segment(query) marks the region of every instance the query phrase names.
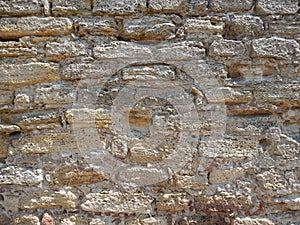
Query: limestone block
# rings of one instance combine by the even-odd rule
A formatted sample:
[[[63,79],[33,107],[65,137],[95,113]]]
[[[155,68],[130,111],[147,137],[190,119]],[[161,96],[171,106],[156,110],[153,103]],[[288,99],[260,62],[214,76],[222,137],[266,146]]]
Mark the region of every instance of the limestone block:
[[[113,192],[108,194],[96,193],[90,193],[86,195],[86,199],[84,201],[81,205],[81,207],[84,211],[97,212],[113,212],[136,213],[150,213],[152,207],[151,206],[152,199],[148,196],[141,193],[126,194],[124,193]]]
[[[165,217],[148,217],[150,218],[141,219],[143,218],[139,219],[135,219],[126,221],[125,225],[163,225],[167,224],[167,218]]]
[[[118,31],[118,27],[114,19],[110,17],[94,17],[92,18],[82,18],[76,21],[76,25],[78,30],[79,35],[83,35],[87,34],[100,36],[107,35],[117,35]]]
[[[123,22],[123,28],[122,37],[127,40],[163,40],[167,39],[171,37],[174,37],[176,29],[176,25],[169,19],[164,17],[144,16],[146,17],[131,19],[125,19]]]
[[[149,9],[156,12],[167,13],[176,13],[183,14],[187,8],[187,5],[189,3],[185,0],[149,0]]]
[[[37,54],[37,50],[30,44],[19,42],[10,41],[8,42],[0,42],[0,57],[6,57],[23,56],[36,56]]]
[[[188,18],[190,19],[186,19],[184,23],[184,29],[187,35],[187,38],[207,38],[211,35],[213,35],[222,34],[225,24],[223,23],[212,24],[210,20],[206,19],[198,18]]]
[[[252,0],[211,0],[210,2],[210,6],[213,11],[218,12],[226,12],[231,11],[235,12],[240,11],[245,11],[250,10],[252,6],[254,1]]]
[[[0,182],[1,184],[20,185],[28,185],[30,186],[40,184],[43,180],[43,174],[42,170],[38,169],[32,169],[20,168],[12,166],[8,166],[10,167],[5,167],[1,169],[0,174]]]
[[[16,132],[19,132],[20,131],[20,127],[16,125],[6,124],[1,124],[0,122],[0,133],[4,133],[8,134]]]
[[[28,214],[29,215],[24,215],[20,217],[15,218],[14,220],[14,224],[19,225],[40,225],[39,218],[36,216]]]
[[[299,45],[295,40],[279,38],[277,37],[274,37],[270,38],[263,38],[257,39],[252,42],[252,51],[253,49],[252,56],[255,57],[273,57],[279,59],[291,59],[296,52],[297,51],[299,51]]]
[[[25,36],[33,35],[40,36],[54,36],[65,35],[71,32],[73,24],[70,19],[66,18],[59,18],[49,17],[41,18],[32,16],[34,17],[8,18],[0,18],[0,38],[7,39],[13,39],[19,38]]]
[[[33,84],[41,82],[53,81],[57,81],[61,78],[60,77],[58,73],[58,65],[56,64],[42,63],[30,63],[26,64],[4,64],[0,65],[0,84],[16,85],[19,84]]]
[[[95,0],[94,3],[94,8],[93,10],[94,14],[104,14],[102,13],[117,15],[131,14],[142,10],[146,8],[146,0]]]
[[[256,11],[260,14],[266,15],[267,14],[293,14],[297,13],[298,9],[299,9],[298,2],[297,0],[288,0],[284,1],[278,0],[258,0],[256,3]]]
[[[0,17],[3,16],[17,16],[34,15],[38,15],[42,14],[42,8],[39,0],[29,0],[25,1],[21,0],[9,1],[1,0],[0,3]]]
[[[175,186],[181,189],[185,189],[200,190],[204,188],[208,185],[208,181],[207,176],[203,175],[176,175]]]
[[[63,16],[68,15],[72,15],[91,10],[91,1],[93,0],[53,0],[52,3],[52,11],[54,16],[61,15]]]
[[[53,42],[52,43],[48,43],[46,46],[46,56],[50,61],[59,62],[61,59],[69,57],[74,57],[81,56],[86,54],[86,47],[85,45],[81,43],[71,42],[65,42],[61,43]]]
[[[243,55],[245,51],[245,49],[244,45],[241,41],[227,40],[217,40],[213,42],[209,49],[209,54],[212,56],[225,56],[229,57],[232,56]]]
[[[275,225],[275,223],[270,220],[266,218],[254,218],[246,217],[244,218],[238,218],[234,219],[233,224],[236,225],[254,225],[258,224],[263,225]]]
[[[164,194],[158,197],[156,201],[156,205],[158,210],[163,210],[170,211],[174,212],[183,210],[188,206],[189,202],[188,196],[186,194],[180,193],[173,193],[171,194]]]
[[[229,170],[223,169],[218,169],[212,170],[209,175],[209,182],[212,184],[217,184],[231,181],[235,179],[244,177],[245,176],[245,172],[243,168],[235,168],[231,169],[227,169]]]
[[[46,190],[48,191],[39,191],[31,193],[24,194],[20,199],[19,207],[22,209],[31,210],[33,210],[41,208],[54,208],[61,207],[69,209],[67,208],[75,208],[77,204],[78,196],[72,192],[68,190],[50,191]]]

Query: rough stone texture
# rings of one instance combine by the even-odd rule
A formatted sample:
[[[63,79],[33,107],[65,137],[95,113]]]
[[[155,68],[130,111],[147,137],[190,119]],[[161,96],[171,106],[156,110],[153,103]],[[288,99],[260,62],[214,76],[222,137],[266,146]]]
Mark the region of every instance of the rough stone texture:
[[[0,18],[0,38],[7,39],[14,39],[29,35],[46,36],[52,36],[62,35],[70,33],[72,27],[72,23],[70,19],[64,18],[59,18],[49,17],[45,18],[33,17],[23,17],[19,18]]]
[[[49,225],[186,225],[263,224],[298,225],[300,220],[300,121],[300,27],[299,2],[295,0],[83,0],[0,0],[0,224]]]

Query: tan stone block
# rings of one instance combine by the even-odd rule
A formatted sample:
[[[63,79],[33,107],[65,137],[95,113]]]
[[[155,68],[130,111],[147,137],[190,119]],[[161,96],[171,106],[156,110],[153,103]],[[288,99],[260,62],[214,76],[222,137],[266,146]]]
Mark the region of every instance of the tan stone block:
[[[188,1],[184,0],[149,0],[149,9],[156,12],[165,13],[177,13],[184,14],[187,9],[188,3]]]
[[[252,0],[211,0],[210,3],[210,7],[211,7],[213,11],[218,12],[229,12],[227,11],[239,12],[243,11],[250,10],[252,6],[254,1]]]
[[[243,55],[245,53],[245,49],[244,45],[241,41],[227,40],[217,40],[213,42],[209,49],[209,54],[212,56],[227,56],[225,57],[238,56]]]
[[[229,170],[221,169],[216,169],[209,173],[209,183],[213,184],[217,184],[227,182],[233,181],[235,179],[241,178],[245,176],[245,172],[243,168],[235,168],[231,169],[227,169]]]
[[[94,14],[100,14],[119,15],[130,14],[146,9],[146,0],[95,0],[94,2],[94,6],[93,10]]]
[[[43,171],[39,169],[30,169],[22,168],[11,166],[7,167],[5,167],[0,170],[0,183],[2,184],[21,185],[28,185],[30,186],[40,184],[43,180]]]
[[[163,210],[175,212],[184,210],[188,205],[189,204],[189,200],[187,195],[182,193],[174,193],[170,194],[164,194],[158,197],[156,201],[156,205],[158,210]]]
[[[234,225],[258,225],[256,224],[263,225],[275,225],[275,223],[270,220],[266,218],[254,218],[246,217],[244,218],[238,218],[234,219],[233,224]]]
[[[39,218],[36,216],[28,214],[29,215],[24,215],[20,217],[15,218],[14,220],[14,224],[19,225],[40,225]]]
[[[84,13],[86,13],[91,10],[92,1],[90,0],[66,0],[53,0],[52,3],[52,9],[53,15],[58,16],[74,15]]]
[[[6,57],[23,56],[36,56],[37,54],[37,50],[30,44],[19,42],[10,41],[6,42],[0,42],[0,57]]]
[[[3,16],[14,16],[33,15],[37,15],[42,14],[42,8],[40,2],[37,0],[29,0],[25,1],[21,0],[9,1],[2,0],[0,3],[0,15]]]
[[[118,31],[118,26],[114,19],[110,17],[104,17],[106,16],[102,17],[84,18],[82,18],[76,21],[76,25],[78,30],[79,35],[83,35],[87,34],[99,36],[108,35],[117,35]]]

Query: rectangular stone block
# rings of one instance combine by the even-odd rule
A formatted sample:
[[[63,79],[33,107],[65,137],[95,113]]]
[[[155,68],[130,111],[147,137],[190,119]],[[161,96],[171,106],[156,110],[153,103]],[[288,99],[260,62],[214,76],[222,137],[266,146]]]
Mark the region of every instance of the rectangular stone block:
[[[146,0],[94,0],[94,6],[93,10],[94,14],[105,14],[118,15],[131,14],[146,9]]]
[[[282,37],[298,39],[300,38],[300,14],[296,14],[298,15],[288,16],[287,16],[281,19],[275,19],[269,22],[268,24],[269,32],[278,36]]]
[[[148,196],[141,193],[135,193],[131,194],[115,192],[105,194],[99,193],[91,193],[87,194],[85,199],[81,206],[82,210],[92,212],[114,212],[118,213],[122,212],[127,213],[146,213],[144,214],[150,213],[152,208],[151,204],[153,200]]]
[[[146,17],[131,19],[125,19],[123,23],[123,28],[121,36],[126,40],[164,40],[173,37],[175,37],[176,26],[172,21],[172,20],[165,17],[161,17],[145,16]]]
[[[234,225],[252,225],[256,224],[265,225],[274,225],[276,224],[269,219],[267,218],[254,218],[246,217],[244,218],[238,218],[234,219],[233,224]]]
[[[218,12],[226,12],[230,11],[237,12],[250,10],[253,4],[254,0],[211,0],[210,2],[210,6],[213,11]]]
[[[26,64],[4,64],[0,65],[0,84],[13,85],[23,84],[21,85],[29,84],[33,84],[43,82],[57,81],[61,78],[60,77],[58,73],[58,64],[40,63],[30,63]]]
[[[10,41],[8,42],[0,42],[0,57],[6,57],[23,56],[33,56],[37,55],[37,50],[30,44],[19,42]]]
[[[118,31],[118,26],[114,19],[110,17],[94,17],[92,18],[82,18],[76,21],[76,25],[78,30],[79,35],[83,35],[87,34],[99,36],[110,35],[117,35]]]
[[[91,10],[92,0],[52,0],[52,11],[53,15],[58,16],[73,15],[85,13]]]
[[[256,12],[259,12],[257,13],[265,15],[268,14],[293,14],[297,13],[298,9],[299,9],[298,0],[284,0],[286,1],[278,0],[257,0],[256,3]]]
[[[56,42],[52,42],[47,44],[46,47],[46,55],[47,59],[51,61],[58,62],[64,58],[73,57],[82,56],[86,54],[86,47],[84,44],[75,42],[68,42],[70,41],[61,43]]]
[[[188,1],[186,0],[149,0],[148,6],[150,10],[157,12],[166,13],[175,13],[184,14],[187,9],[188,5]]]
[[[62,207],[67,209],[76,207],[78,198],[73,192],[65,190],[61,190],[57,191],[46,191],[34,192],[26,194],[23,195],[20,199],[19,206],[21,209],[28,210],[34,210],[42,208],[55,208]]]
[[[183,193],[173,193],[171,194],[164,194],[159,196],[156,200],[156,205],[158,210],[173,211],[171,212],[181,211],[188,207],[190,201],[187,195]]]
[[[244,45],[241,41],[227,40],[215,40],[211,45],[209,49],[209,54],[212,56],[222,56],[229,57],[233,56],[242,55],[245,53],[245,49]]]
[[[42,9],[41,4],[39,0],[25,0],[27,1],[21,0],[17,0],[11,1],[1,0],[0,3],[0,17],[3,16],[15,16],[34,15],[38,15],[42,14]]]
[[[256,39],[252,41],[252,56],[255,57],[273,57],[279,59],[292,59],[294,54],[298,51],[299,51],[299,45],[295,40],[279,38],[277,37],[274,37],[270,38],[264,38]]]
[[[217,169],[211,170],[213,171],[209,173],[209,182],[212,184],[216,184],[228,182],[232,181],[235,179],[241,178],[245,176],[245,172],[243,168],[233,168],[231,169]]]
[[[174,185],[176,188],[183,189],[201,190],[209,185],[208,184],[207,174],[195,175],[178,174],[177,176],[176,174]]]
[[[25,36],[55,36],[64,35],[70,33],[73,25],[71,20],[67,18],[60,18],[48,17],[42,18],[32,16],[34,17],[30,17],[0,18],[0,38],[5,39],[14,39],[19,38]]]
[[[36,185],[40,184],[43,180],[43,171],[40,169],[32,169],[22,168],[11,166],[7,167],[1,168],[0,173],[0,184],[19,185],[30,185],[28,186]]]

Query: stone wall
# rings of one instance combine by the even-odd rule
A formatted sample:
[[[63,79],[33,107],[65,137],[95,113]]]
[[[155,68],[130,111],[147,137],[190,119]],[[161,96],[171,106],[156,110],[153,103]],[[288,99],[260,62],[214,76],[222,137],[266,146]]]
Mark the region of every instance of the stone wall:
[[[151,225],[225,224],[242,225],[300,224],[300,17],[298,0],[56,0],[0,0],[0,224],[49,225],[101,225],[106,224]]]

